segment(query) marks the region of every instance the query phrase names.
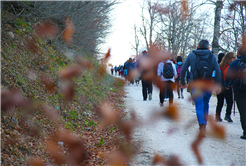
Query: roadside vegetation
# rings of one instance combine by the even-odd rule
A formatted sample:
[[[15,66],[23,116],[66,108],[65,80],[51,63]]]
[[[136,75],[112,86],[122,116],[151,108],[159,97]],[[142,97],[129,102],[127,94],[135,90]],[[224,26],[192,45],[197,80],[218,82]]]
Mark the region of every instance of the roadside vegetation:
[[[2,165],[32,165],[63,164],[102,165],[107,162],[107,154],[111,151],[117,149],[117,142],[122,135],[116,124],[110,124],[98,130],[98,126],[101,124],[100,105],[106,102],[112,110],[121,113],[123,112],[123,102],[122,98],[124,95],[123,87],[124,83],[106,73],[106,66],[92,55],[88,54],[82,57],[78,55],[69,57],[54,44],[52,44],[46,39],[36,35],[32,25],[23,18],[15,16],[8,12],[4,12],[3,22],[12,19],[11,23],[5,23],[2,27],[1,66],[1,143]]]

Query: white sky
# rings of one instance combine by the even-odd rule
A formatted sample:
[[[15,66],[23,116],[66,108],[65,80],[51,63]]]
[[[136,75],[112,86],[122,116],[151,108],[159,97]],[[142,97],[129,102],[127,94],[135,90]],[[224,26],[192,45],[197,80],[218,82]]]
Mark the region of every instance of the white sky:
[[[134,29],[133,29],[135,22],[137,25],[141,24],[141,17],[140,19],[141,9],[139,3],[143,2],[143,0],[125,0],[122,4],[116,5],[116,6],[112,13],[112,18],[114,18],[112,25],[112,32],[106,39],[106,44],[105,44],[101,46],[102,50],[102,52],[107,52],[108,49],[111,48],[111,57],[108,62],[115,66],[116,65],[122,64],[132,55],[136,55],[135,50],[133,50],[131,45],[130,43],[134,44]]]

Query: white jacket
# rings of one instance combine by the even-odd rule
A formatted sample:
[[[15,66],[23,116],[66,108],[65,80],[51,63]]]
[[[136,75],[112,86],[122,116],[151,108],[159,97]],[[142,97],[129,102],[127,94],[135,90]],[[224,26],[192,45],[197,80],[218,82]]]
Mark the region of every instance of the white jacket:
[[[164,62],[160,62],[158,65],[157,75],[160,76],[161,76],[161,80],[164,81],[169,81],[169,80],[173,82],[175,82],[175,79],[174,79],[177,74],[176,68],[174,64],[171,60],[167,60],[166,62],[171,63],[173,68],[174,73],[174,77],[169,79],[164,78],[162,74],[164,65]]]

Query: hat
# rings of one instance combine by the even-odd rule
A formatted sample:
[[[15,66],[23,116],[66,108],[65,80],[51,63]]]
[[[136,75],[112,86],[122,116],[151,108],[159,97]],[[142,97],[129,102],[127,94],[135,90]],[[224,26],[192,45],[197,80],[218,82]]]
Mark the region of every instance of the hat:
[[[178,62],[182,62],[182,57],[181,56],[177,56],[176,62],[177,61]]]
[[[144,52],[148,52],[146,48],[145,48],[143,49],[142,50],[142,54]]]
[[[220,53],[219,55],[218,53],[218,63],[220,63],[225,54],[224,53]]]

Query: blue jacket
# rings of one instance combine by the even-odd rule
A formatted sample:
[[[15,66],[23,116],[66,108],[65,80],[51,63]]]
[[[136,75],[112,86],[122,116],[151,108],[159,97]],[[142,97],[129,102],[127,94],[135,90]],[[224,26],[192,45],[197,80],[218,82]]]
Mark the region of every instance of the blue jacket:
[[[134,63],[128,63],[128,69],[131,70],[135,68],[135,67]]]
[[[182,67],[181,74],[181,85],[184,85],[185,83],[185,79],[186,71],[187,71],[189,66],[191,66],[190,79],[191,82],[193,79],[193,74],[195,70],[196,56],[196,55],[201,56],[205,57],[203,58],[208,58],[211,52],[209,49],[204,49],[206,50],[194,50],[189,54],[184,63]],[[211,64],[212,62],[213,70],[217,71],[216,72],[215,79],[216,82],[220,83],[221,81],[221,74],[219,66],[215,56],[213,55]]]
[[[240,61],[246,62],[246,55],[242,55],[237,58],[239,59],[234,60],[229,66],[229,68],[225,77],[225,87],[230,87],[232,84],[233,88],[234,93],[239,87],[239,80],[235,77],[237,76],[238,68],[239,60],[242,60]],[[232,77],[228,76],[228,73],[233,73]]]

